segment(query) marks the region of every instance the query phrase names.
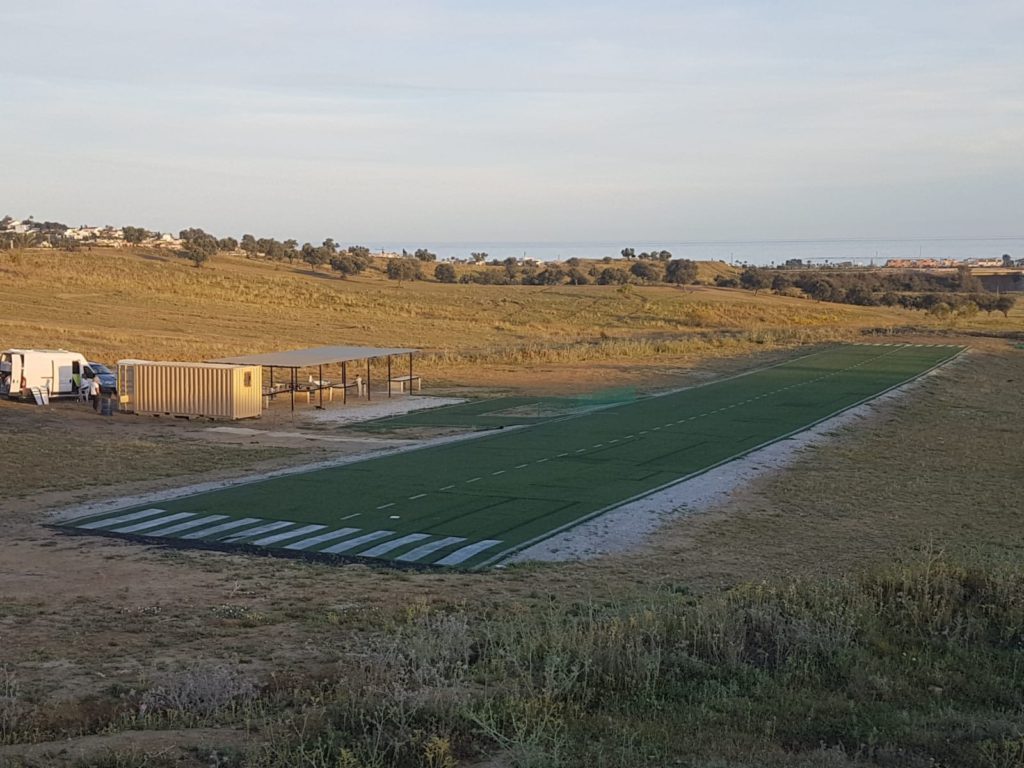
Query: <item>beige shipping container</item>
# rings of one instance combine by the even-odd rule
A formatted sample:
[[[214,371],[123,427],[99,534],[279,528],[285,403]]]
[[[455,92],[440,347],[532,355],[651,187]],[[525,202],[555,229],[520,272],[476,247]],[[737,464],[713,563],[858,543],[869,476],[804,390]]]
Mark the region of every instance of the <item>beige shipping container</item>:
[[[121,412],[212,418],[231,420],[261,416],[262,398],[261,367],[226,364],[131,360],[118,361],[118,393]]]

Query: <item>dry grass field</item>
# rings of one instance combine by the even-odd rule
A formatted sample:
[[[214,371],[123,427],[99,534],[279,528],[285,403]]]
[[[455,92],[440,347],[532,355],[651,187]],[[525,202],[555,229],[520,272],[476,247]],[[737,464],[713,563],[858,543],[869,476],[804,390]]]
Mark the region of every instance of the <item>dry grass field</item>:
[[[472,382],[479,366],[624,361],[702,356],[723,345],[727,354],[741,353],[755,345],[837,335],[868,326],[906,324],[907,315],[710,288],[631,287],[624,291],[608,286],[490,286],[388,281],[378,269],[345,281],[329,272],[222,255],[200,270],[168,253],[99,249],[80,253],[36,251],[0,254],[0,274],[13,286],[0,327],[0,338],[23,345],[44,345],[87,350],[87,354],[108,362],[124,357],[200,360],[224,355],[328,344],[367,344],[416,347],[428,351],[426,371],[445,380]],[[729,341],[707,342],[707,331],[730,332]]]
[[[1024,330],[1024,315],[974,318],[955,328],[909,311],[852,307],[714,288],[508,287],[387,282],[378,272],[347,281],[282,265],[218,258],[201,270],[162,254],[103,251],[72,253],[0,253],[0,272],[13,287],[0,327],[3,346],[64,346],[108,362],[127,356],[201,359],[233,353],[338,343],[422,346],[427,384],[443,391],[564,391],[565,387],[677,385],[772,362],[801,343],[851,338],[868,329],[889,329],[902,339],[968,344],[971,353],[795,461],[742,489],[713,511],[672,521],[642,550],[581,563],[521,566],[486,574],[417,573],[148,547],[117,540],[65,536],[38,525],[47,510],[76,501],[252,472],[330,455],[331,445],[220,444],[204,438],[201,424],[97,417],[68,405],[44,410],[0,402],[0,424],[16,449],[0,467],[6,494],[0,508],[0,766],[24,766],[409,768],[687,765],[711,768],[882,766],[1023,766],[1024,744],[1019,651],[1024,635],[1020,467],[1024,465],[1018,408],[1024,351],[988,334]]]

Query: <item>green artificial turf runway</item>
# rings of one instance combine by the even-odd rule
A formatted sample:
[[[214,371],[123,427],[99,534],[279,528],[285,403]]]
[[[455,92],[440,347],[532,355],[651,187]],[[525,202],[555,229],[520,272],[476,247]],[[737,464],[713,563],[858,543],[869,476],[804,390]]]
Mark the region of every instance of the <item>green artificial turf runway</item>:
[[[800,430],[918,376],[957,355],[962,348],[944,345],[862,345],[838,346],[768,368],[701,386],[477,437],[340,466],[285,476],[75,520],[63,526],[80,531],[128,536],[202,546],[268,548],[282,553],[377,559],[393,563],[468,568],[484,567],[563,529]]]

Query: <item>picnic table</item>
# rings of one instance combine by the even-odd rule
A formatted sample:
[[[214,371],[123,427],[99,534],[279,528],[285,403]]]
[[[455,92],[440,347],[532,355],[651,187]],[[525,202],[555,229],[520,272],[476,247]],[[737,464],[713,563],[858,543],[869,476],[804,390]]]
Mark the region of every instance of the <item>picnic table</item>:
[[[411,392],[414,387],[416,391],[421,391],[422,381],[421,377],[417,375],[404,375],[400,376],[392,376],[390,380],[391,392],[395,391],[396,384],[400,393],[405,393],[407,384]]]

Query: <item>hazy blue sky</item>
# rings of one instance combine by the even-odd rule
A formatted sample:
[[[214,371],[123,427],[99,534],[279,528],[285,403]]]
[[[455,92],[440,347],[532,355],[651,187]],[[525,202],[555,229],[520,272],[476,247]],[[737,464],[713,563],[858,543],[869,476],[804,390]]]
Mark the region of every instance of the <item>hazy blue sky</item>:
[[[5,32],[0,51],[0,212],[76,223],[138,224],[168,231],[197,225],[220,235],[243,232],[315,240],[330,235],[342,242],[472,240],[643,240],[1020,235],[1024,227],[1024,3],[1019,0],[962,2],[711,1],[703,2],[423,2],[123,0],[1,4]]]

